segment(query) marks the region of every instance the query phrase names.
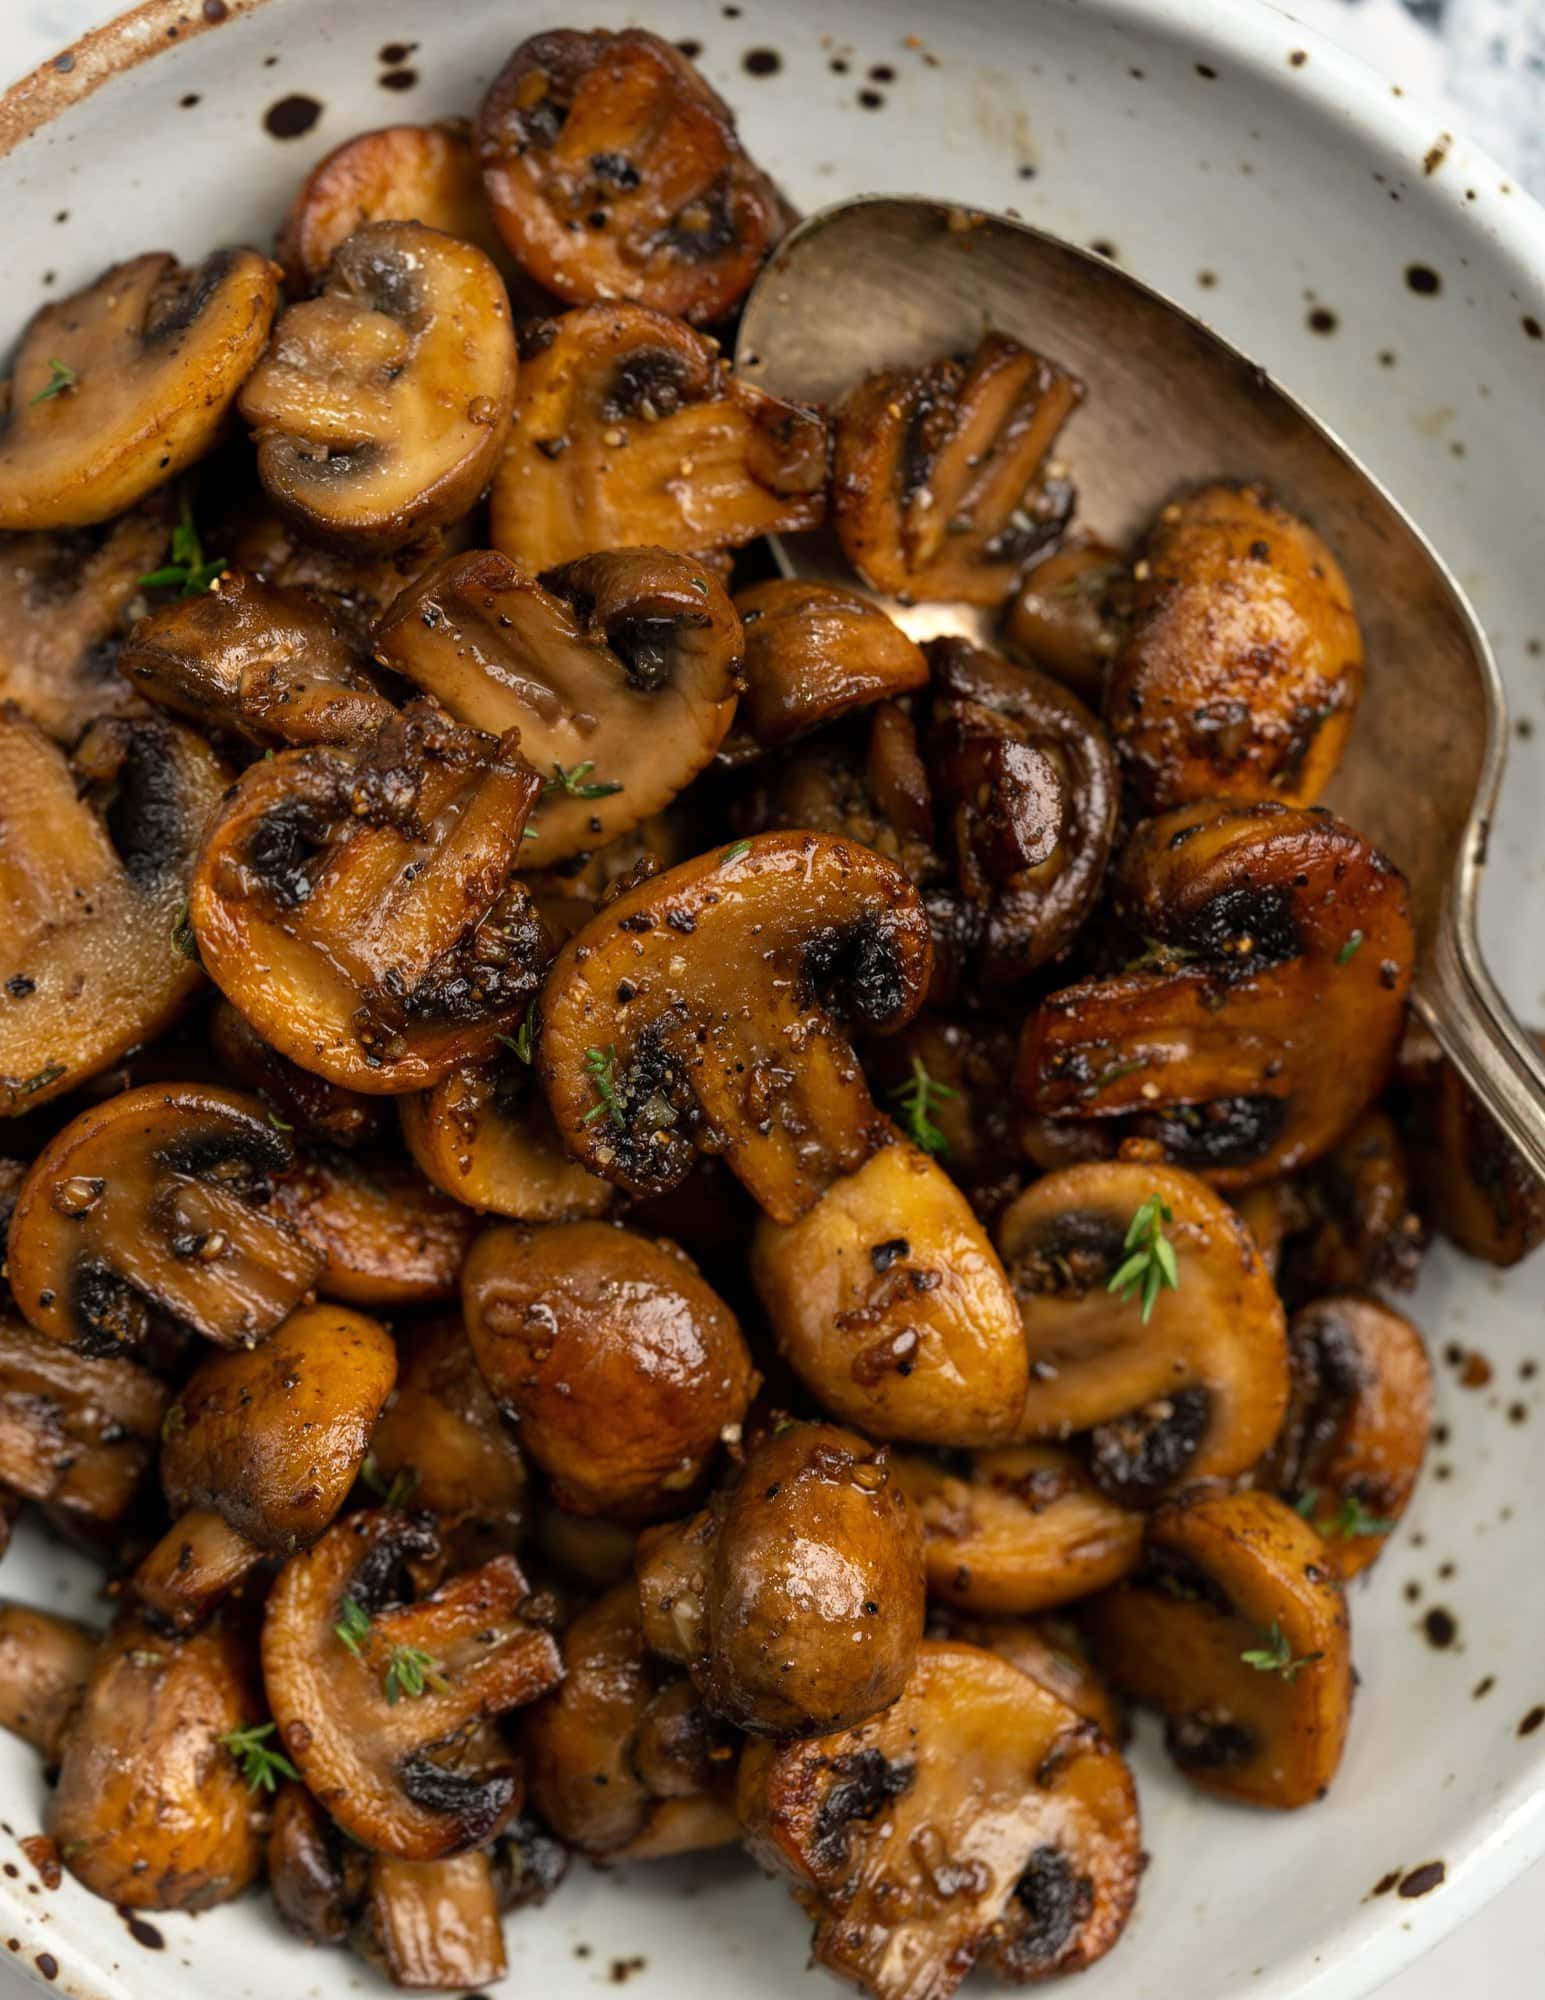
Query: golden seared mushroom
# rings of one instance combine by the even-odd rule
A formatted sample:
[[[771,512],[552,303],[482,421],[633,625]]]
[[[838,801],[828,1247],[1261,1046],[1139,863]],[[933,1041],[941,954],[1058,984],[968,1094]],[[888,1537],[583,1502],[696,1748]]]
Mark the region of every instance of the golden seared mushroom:
[[[719,1153],[770,1216],[793,1222],[838,1175],[858,1167],[887,1136],[888,1123],[874,1105],[848,1037],[848,1028],[887,1033],[911,1018],[927,989],[932,954],[927,920],[916,894],[892,864],[853,844],[815,834],[790,832],[736,842],[653,878],[616,897],[564,945],[542,990],[536,1066],[565,1145],[586,1167],[638,1195],[659,1193],[683,1180],[697,1150]]]
[[[999,1654],[1095,1726],[1111,1743],[1122,1743],[1122,1717],[1110,1691],[1089,1656],[1081,1634],[1070,1617],[975,1618],[951,1614],[930,1624],[930,1637],[946,1637]]]
[[[415,222],[493,254],[501,247],[485,199],[469,126],[459,119],[427,125],[400,124],[357,134],[320,160],[297,191],[277,234],[276,251],[292,294],[302,298],[322,280],[338,248],[362,225],[387,222]]]
[[[1323,1798],[1340,1764],[1354,1691],[1347,1606],[1342,1584],[1319,1535],[1291,1509],[1264,1491],[1201,1492],[1167,1505],[1151,1516],[1143,1568],[1084,1607],[1080,1615],[1101,1666],[1120,1692],[1163,1715],[1168,1751],[1184,1775],[1206,1790],[1243,1803],[1288,1810]]]
[[[927,684],[929,667],[921,649],[875,604],[856,590],[794,578],[773,578],[738,592],[733,603],[745,632],[744,692],[738,713],[758,745],[773,749],[859,708],[897,697]]]
[[[1405,1146],[1390,1114],[1376,1106],[1365,1112],[1330,1151],[1306,1174],[1278,1187],[1278,1224],[1283,1238],[1279,1287],[1290,1301],[1384,1285],[1407,1291],[1415,1284],[1426,1245],[1426,1227],[1413,1205],[1415,1198]]]
[[[1096,714],[1102,708],[1105,680],[1129,610],[1130,566],[1115,548],[1097,541],[1074,541],[1063,544],[1032,565],[1009,608],[1001,631],[1006,646],[1060,681]]]
[[[639,1544],[638,1576],[645,1642],[654,1653],[685,1665],[707,1710],[733,1725],[759,1735],[817,1735],[853,1725],[889,1706],[900,1694],[912,1670],[924,1623],[924,1583],[918,1528],[887,1450],[833,1425],[776,1419],[751,1445],[731,1485],[695,1517],[644,1533]]]
[[[1050,995],[1026,1022],[1015,1086],[1034,1112],[1077,1119],[1126,1119],[1130,1130],[1157,1141],[1172,1164],[1195,1169],[1218,1188],[1243,1189],[1298,1169],[1332,1148],[1387,1082],[1402,1032],[1416,948],[1404,878],[1385,857],[1329,813],[1224,801],[1179,808],[1141,825],[1123,853],[1114,877],[1116,912],[1149,945],[1141,961],[1114,975],[1088,979]]]
[[[370,1856],[367,1894],[355,1941],[360,1954],[402,1989],[467,1992],[502,1979],[507,1967],[496,1878],[489,1854],[479,1851],[433,1861],[409,1861],[382,1854]]]
[[[262,354],[278,299],[278,269],[254,250],[227,248],[188,268],[166,253],[149,253],[108,269],[91,287],[36,312],[23,334],[10,370],[8,414],[0,417],[0,532],[89,527],[124,512],[204,454],[220,432],[232,401]]]
[[[987,332],[970,360],[943,357],[915,371],[883,370],[867,377],[846,394],[834,413],[832,516],[844,553],[869,588],[907,600],[951,599],[991,606],[1009,597],[1026,562],[1059,535],[1072,508],[1072,487],[1048,455],[1085,392],[1076,377],[1000,332]]]
[[[98,722],[87,731],[72,762],[19,714],[0,707],[0,978],[0,1117],[34,1110],[102,1070],[170,1025],[202,980],[185,921],[189,879],[202,826],[228,778],[225,769],[199,738],[158,718]]]
[[[730,110],[677,47],[644,30],[630,28],[617,33],[558,29],[521,42],[497,76],[480,111],[477,138],[484,183],[495,221],[516,261],[541,285],[572,304],[631,299],[702,325],[721,321],[740,300],[784,226],[777,192],[741,149]]]
[[[209,1085],[147,1085],[90,1108],[65,1127],[36,1159],[18,1195],[7,1248],[10,1276],[18,1307],[38,1330],[87,1354],[105,1355],[142,1346],[154,1336],[197,1334],[224,1347],[251,1346],[270,1333],[315,1283],[319,1257],[269,1205],[275,1178],[291,1161],[291,1145],[256,1101]]]
[[[494,263],[477,247],[415,222],[381,221],[356,229],[335,251],[316,296],[292,305],[279,317],[270,346],[241,393],[239,408],[256,442],[258,474],[271,501],[309,535],[330,546],[367,553],[396,548],[464,513],[475,503],[493,474],[509,430],[518,368],[508,300]]]
[[[960,1459],[954,1454],[898,1453],[894,1473],[922,1525],[928,1591],[943,1604],[986,1615],[1022,1615],[1074,1600],[1109,1585],[1136,1565],[1142,1548],[1143,1516],[1105,1497],[1075,1452],[1061,1445],[1027,1444],[977,1452]]]
[[[57,1786],[47,1803],[46,1826],[68,1871],[103,1900],[132,1909],[200,1910],[234,1899],[255,1879],[263,1860],[262,1820],[230,1740],[263,1725],[262,1703],[250,1641],[235,1629],[214,1625],[185,1638],[168,1637],[141,1616],[123,1616],[96,1652],[82,1697],[65,1727]]]
[[[57,1760],[64,1734],[90,1676],[100,1635],[74,1620],[10,1601],[0,1601],[0,1727],[30,1744],[51,1767]]]
[[[196,1368],[168,1412],[160,1458],[161,1481],[174,1523],[136,1571],[135,1590],[152,1614],[178,1628],[198,1623],[264,1556],[285,1556],[316,1541],[329,1526],[353,1485],[396,1377],[396,1351],[383,1326],[337,1305],[299,1307],[259,1348],[212,1355]]]
[[[1024,1438],[1059,1439],[1088,1432],[1092,1474],[1108,1495],[1132,1505],[1145,1505],[1194,1480],[1234,1478],[1256,1464],[1277,1437],[1289,1400],[1288,1350],[1282,1304],[1238,1213],[1194,1175],[1132,1160],[1074,1165],[1046,1175],[1025,1191],[1001,1216],[996,1236],[1021,1312],[1031,1376],[1018,1427]]]
[[[315,1286],[325,1296],[372,1308],[442,1303],[455,1297],[461,1264],[478,1225],[474,1215],[389,1152],[358,1154],[317,1147],[276,1182],[275,1206],[322,1258]]]
[[[439,702],[457,720],[496,735],[519,729],[521,753],[547,780],[521,855],[522,868],[541,868],[615,838],[666,806],[711,759],[733,716],[742,646],[739,622],[719,582],[699,561],[659,549],[629,548],[568,563],[534,583],[501,554],[481,551],[453,557],[404,592],[375,630],[375,656]]]
[[[563,1632],[563,1684],[521,1715],[520,1737],[533,1807],[561,1841],[593,1861],[612,1864],[659,1858],[734,1842],[738,1829],[731,1804],[736,1748],[730,1731],[716,1728],[701,1708],[684,1674],[648,1657],[641,1628],[638,1589],[631,1577],[588,1605]]]
[[[761,535],[818,526],[827,512],[828,438],[824,419],[815,411],[780,400],[731,375],[715,344],[678,320],[640,305],[582,307],[524,333],[515,427],[491,493],[491,537],[495,546],[533,576],[586,555],[634,545],[698,552],[737,547]]]
[[[440,1546],[426,1519],[389,1510],[349,1516],[283,1567],[266,1601],[262,1643],[264,1680],[281,1741],[311,1791],[349,1835],[374,1851],[408,1860],[433,1860],[483,1845],[506,1825],[520,1805],[520,1779],[494,1721],[547,1691],[562,1675],[558,1651],[550,1636],[522,1615],[528,1587],[513,1556],[502,1555],[414,1602],[415,1573],[436,1567]]]
[[[1420,1184],[1423,1211],[1433,1226],[1468,1255],[1506,1269],[1529,1255],[1545,1237],[1545,1187],[1445,1058],[1414,1093],[1413,1158]]]
[[[261,746],[359,742],[368,739],[395,711],[324,608],[301,592],[276,589],[251,576],[227,570],[206,593],[171,602],[139,622],[118,656],[121,672],[145,697],[209,729]]]
[[[190,894],[192,921],[205,967],[265,1041],[306,1069],[365,1095],[425,1089],[459,1062],[486,1056],[523,1016],[548,948],[527,892],[512,880],[524,825],[541,783],[512,747],[451,724],[425,702],[413,705],[364,746],[284,752],[251,765],[210,825]]]
[[[926,1641],[902,1697],[886,1712],[844,1732],[785,1744],[753,1742],[740,1761],[738,1806],[748,1846],[763,1869],[786,1880],[815,1926],[812,1960],[878,2000],[947,2000],[976,1962],[1017,1984],[1084,1968],[1112,1948],[1130,1915],[1142,1865],[1136,1795],[1123,1757],[1068,1705],[995,1653],[949,1641]]]
[[[1327,1557],[1341,1577],[1348,1580],[1377,1559],[1405,1511],[1419,1476],[1431,1429],[1434,1397],[1431,1367],[1420,1331],[1401,1312],[1369,1296],[1345,1294],[1318,1299],[1295,1314],[1288,1331],[1293,1359],[1293,1392],[1286,1421],[1272,1454],[1257,1474],[1257,1483],[1277,1493],[1324,1536]]]
[[[766,1215],[758,1221],[750,1252],[751,1276],[783,1357],[822,1406],[836,1418],[876,1437],[967,1447],[1008,1441],[1019,1425],[1029,1371],[1020,1315],[1003,1267],[962,1193],[927,1154],[897,1139],[832,1187],[804,1217],[786,1226]]]
[[[380,1101],[348,1090],[301,1068],[264,1042],[241,1012],[222,996],[217,999],[208,1019],[209,1042],[224,1072],[238,1084],[258,1095],[270,1108],[270,1121],[279,1131],[292,1130],[327,1145],[351,1149],[382,1137],[390,1107]]]
[[[71,1354],[20,1320],[0,1315],[0,1470],[6,1489],[55,1511],[64,1524],[119,1522],[132,1504],[156,1453],[170,1392],[155,1376],[125,1358]]]
[[[941,638],[927,648],[935,690],[924,752],[964,902],[981,916],[982,932],[973,963],[989,987],[1021,980],[1064,948],[1081,928],[1101,891],[1115,829],[1119,792],[1114,760],[1098,722],[1069,691],[1033,668],[1018,666],[956,638]]]
[[[498,1406],[516,1425],[522,1449],[547,1475],[557,1502],[572,1511],[638,1519],[669,1513],[698,1487],[727,1432],[735,1436],[759,1380],[735,1318],[677,1244],[597,1222],[578,1221],[537,1228],[501,1224],[485,1229],[474,1243],[463,1270],[462,1291],[467,1331],[479,1367]]]
[[[1363,643],[1346,579],[1331,552],[1316,532],[1259,486],[1215,483],[1163,507],[1133,570],[1130,621],[1110,668],[1104,709],[1125,773],[1147,810],[1158,811],[1204,798],[1279,799],[1293,806],[1313,804],[1340,763],[1362,688]]]

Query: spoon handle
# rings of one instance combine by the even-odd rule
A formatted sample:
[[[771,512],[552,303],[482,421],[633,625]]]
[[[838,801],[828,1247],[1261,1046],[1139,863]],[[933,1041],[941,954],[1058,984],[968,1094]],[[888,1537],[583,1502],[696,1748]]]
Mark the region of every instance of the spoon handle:
[[[1456,918],[1450,911],[1439,925],[1433,951],[1416,984],[1413,1004],[1463,1079],[1537,1175],[1545,1180],[1545,1058],[1516,1020],[1485,965],[1475,933],[1472,910]]]

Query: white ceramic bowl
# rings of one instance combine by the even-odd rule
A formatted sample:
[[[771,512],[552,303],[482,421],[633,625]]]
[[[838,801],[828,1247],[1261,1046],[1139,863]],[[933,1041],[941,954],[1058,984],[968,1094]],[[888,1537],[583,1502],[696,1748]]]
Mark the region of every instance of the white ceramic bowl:
[[[921,192],[1004,208],[1114,255],[1257,356],[1347,440],[1418,520],[1471,594],[1501,659],[1521,736],[1545,707],[1540,551],[1545,545],[1545,217],[1487,160],[1451,138],[1371,72],[1271,9],[1239,0],[716,0],[590,1],[580,25],[641,22],[701,46],[704,69],[736,106],[749,147],[807,210],[854,191]],[[1520,1735],[1520,1723],[1545,1697],[1545,1593],[1536,1588],[1541,1270],[1502,1277],[1437,1250],[1414,1307],[1440,1359],[1440,1432],[1408,1525],[1352,1602],[1361,1691],[1344,1770],[1327,1803],[1280,1820],[1212,1804],[1172,1779],[1148,1730],[1136,1749],[1151,1866],[1128,1938],[1072,1991],[1082,2000],[1347,2000],[1371,1990],[1545,1849],[1545,1733]],[[323,150],[373,124],[470,110],[514,41],[568,14],[531,0],[154,0],[0,104],[0,211],[5,219],[7,335],[42,297],[73,289],[114,257],[157,246],[196,256],[219,241],[266,242],[292,186]],[[782,1894],[733,1857],[605,1875],[580,1868],[549,1908],[510,1921],[511,1991],[570,1996],[626,1978],[632,2000],[766,2000],[804,1990],[805,1926]],[[0,1741],[0,1936],[18,1963],[94,2000],[176,1991],[195,2000],[333,1999],[376,1982],[346,1954],[307,1954],[282,1934],[259,1896],[199,1918],[155,1918],[159,1955],[74,1884],[43,1892],[13,1841],[39,1827],[44,1790],[31,1752]],[[1542,876],[1541,743],[1518,740],[1495,833],[1484,923],[1499,976],[1525,1017],[1545,1018],[1545,924],[1523,916]],[[56,1549],[24,1536],[4,1561],[4,1589],[45,1604],[87,1608],[94,1579]],[[301,137],[274,139],[264,114],[287,95],[316,99],[322,115]],[[1445,1351],[1480,1350],[1494,1369],[1489,1387],[1464,1389]],[[1420,1899],[1375,1886],[1436,1861],[1445,1879]],[[1452,1614],[1456,1637],[1437,1649],[1422,1628],[1434,1606]],[[772,75],[743,66],[752,49],[777,52]]]

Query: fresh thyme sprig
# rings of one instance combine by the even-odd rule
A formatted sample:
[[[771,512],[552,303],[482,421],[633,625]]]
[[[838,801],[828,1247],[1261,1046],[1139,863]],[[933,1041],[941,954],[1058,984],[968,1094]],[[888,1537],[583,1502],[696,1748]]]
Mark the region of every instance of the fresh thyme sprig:
[[[139,578],[140,587],[148,589],[179,588],[183,597],[192,597],[203,593],[230,566],[224,557],[206,558],[187,494],[181,495],[179,519],[172,532],[170,563]]]
[[[34,405],[53,399],[70,391],[78,384],[79,376],[76,371],[57,359],[51,359],[48,364],[50,372],[50,380],[30,401]]]
[[[355,1657],[361,1657],[363,1645],[370,1639],[371,1617],[355,1598],[349,1597],[343,1600],[340,1618],[334,1627],[335,1635]]]
[[[533,1040],[537,1002],[534,995],[514,1036],[500,1034],[495,1038],[520,1061],[529,1065],[533,1059]]]
[[[621,783],[608,781],[591,781],[589,775],[594,769],[594,760],[587,760],[567,768],[556,762],[553,766],[554,776],[543,785],[542,799],[562,794],[586,800],[593,800],[616,794],[624,789]]]
[[[1265,1642],[1262,1647],[1244,1650],[1240,1656],[1242,1662],[1260,1672],[1276,1672],[1290,1685],[1303,1668],[1324,1657],[1319,1651],[1300,1656],[1294,1656],[1290,1643],[1278,1623],[1274,1622],[1263,1636]]]
[[[932,1077],[921,1057],[914,1053],[911,1058],[911,1077],[890,1089],[889,1095],[897,1110],[899,1120],[917,1147],[930,1154],[944,1154],[947,1150],[947,1140],[931,1115],[936,1105],[958,1098],[958,1091]]]
[[[1165,1234],[1164,1225],[1174,1219],[1170,1208],[1157,1193],[1152,1195],[1137,1209],[1128,1228],[1123,1247],[1128,1254],[1107,1285],[1108,1291],[1125,1301],[1140,1295],[1142,1323],[1147,1324],[1162,1289],[1179,1289],[1179,1271],[1173,1244]]]
[[[271,1721],[265,1724],[233,1729],[217,1738],[218,1743],[229,1752],[239,1765],[250,1791],[275,1791],[279,1776],[298,1781],[301,1774],[280,1749],[267,1747],[266,1739],[274,1733],[276,1725]]]
[[[604,1049],[590,1047],[585,1051],[584,1066],[599,1100],[583,1117],[582,1123],[588,1125],[605,1114],[619,1130],[625,1127],[623,1111],[615,1089],[614,1075],[617,1053],[614,1044]]]
[[[419,1698],[427,1691],[447,1692],[449,1684],[438,1664],[427,1651],[412,1645],[396,1645],[391,1650],[383,1684],[388,1706],[395,1706],[400,1697]]]

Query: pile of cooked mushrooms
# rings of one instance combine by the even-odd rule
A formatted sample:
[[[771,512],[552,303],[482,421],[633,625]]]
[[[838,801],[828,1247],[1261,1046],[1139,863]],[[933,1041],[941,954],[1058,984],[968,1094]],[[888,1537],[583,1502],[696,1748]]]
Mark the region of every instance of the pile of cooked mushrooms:
[[[0,1718],[50,1769],[46,1830],[79,1883],[130,1909],[204,1909],[266,1877],[280,1921],[308,1942],[353,1948],[404,1986],[470,1990],[502,1972],[504,1914],[543,1901],[575,1853],[600,1866],[740,1842],[810,1915],[816,1960],[878,2000],[944,2000],[975,1964],[1011,1984],[1087,1967],[1121,1937],[1143,1869],[1127,1705],[1156,1709],[1178,1771],[1224,1801],[1288,1810],[1323,1798],[1341,1761],[1354,1692],[1349,1583],[1387,1547],[1420,1475],[1433,1394],[1423,1336],[1387,1295],[1412,1284],[1431,1228],[1502,1266],[1545,1236],[1545,1193],[1407,1019],[1414,932],[1399,868],[1317,802],[1355,725],[1364,649],[1337,557],[1283,498],[1233,478],[1176,494],[1130,549],[1078,521],[1077,378],[997,329],[968,353],[856,381],[832,409],[793,407],[735,377],[721,343],[789,211],[686,56],[652,34],[557,31],[517,48],[470,125],[400,126],[355,137],[314,168],[266,254],[139,255],[30,321],[0,402],[0,1539],[27,1506],[104,1566],[104,1627],[0,1605]],[[853,571],[843,587],[779,577],[763,538],[825,525]],[[997,648],[907,636],[904,605],[952,599],[999,616]]]

